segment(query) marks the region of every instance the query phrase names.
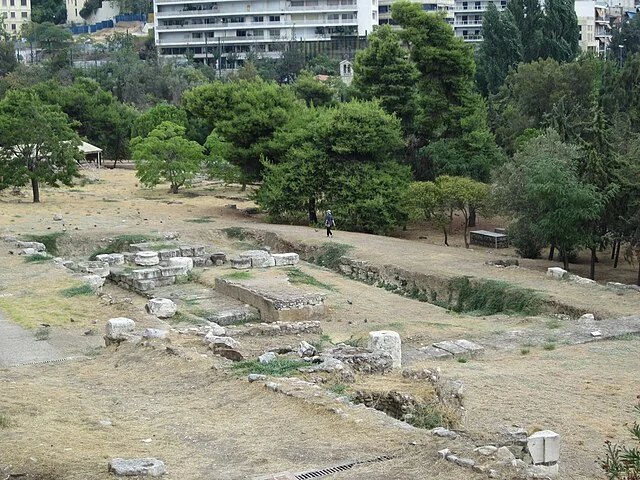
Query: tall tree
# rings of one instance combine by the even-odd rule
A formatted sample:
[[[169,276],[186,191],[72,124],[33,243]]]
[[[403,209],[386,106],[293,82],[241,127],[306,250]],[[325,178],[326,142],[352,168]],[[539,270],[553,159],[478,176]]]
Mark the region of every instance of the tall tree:
[[[511,0],[506,6],[512,14],[520,34],[523,44],[523,61],[526,63],[537,60],[542,57],[542,45],[544,40],[543,27],[544,15],[541,6],[540,0]]]
[[[580,30],[573,0],[545,0],[545,15],[542,32],[544,40],[542,46],[542,54],[543,58],[552,58],[560,62],[569,62],[576,58],[580,51],[579,42]]]
[[[137,170],[136,175],[144,186],[154,187],[163,181],[168,181],[170,185],[170,192],[176,194],[180,187],[189,185],[201,168],[201,164],[204,159],[203,148],[198,143],[185,138],[185,127],[165,120],[144,138],[138,136],[132,140],[132,151]]]
[[[136,118],[132,131],[132,136],[137,137],[146,137],[153,130],[159,126],[162,122],[167,121],[185,127],[187,123],[187,114],[183,109],[166,103],[159,103]]]
[[[514,69],[523,60],[523,48],[521,35],[515,22],[513,15],[508,8],[500,13],[495,5],[491,2],[483,16],[482,28],[483,34],[483,40],[477,52],[477,67],[476,78],[479,88],[484,95],[495,94],[503,83],[510,69]]]
[[[408,127],[415,110],[415,85],[418,75],[415,64],[407,58],[408,54],[407,50],[401,46],[399,33],[393,30],[387,25],[383,25],[369,36],[367,48],[357,52],[354,65],[354,74],[353,85],[364,99],[371,100],[375,98],[380,100],[382,108],[389,113],[395,114],[401,119],[404,126]]]
[[[73,178],[78,176],[78,161],[83,157],[77,148],[81,141],[71,127],[68,117],[57,106],[45,104],[33,90],[10,90],[0,102],[0,188],[30,184],[33,192],[33,203],[40,202],[40,184],[45,184],[50,186],[71,185]]]

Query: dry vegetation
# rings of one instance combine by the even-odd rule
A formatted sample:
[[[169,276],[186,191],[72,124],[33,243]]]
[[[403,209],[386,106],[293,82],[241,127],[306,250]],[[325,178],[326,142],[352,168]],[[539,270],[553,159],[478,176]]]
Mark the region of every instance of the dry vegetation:
[[[475,474],[437,459],[436,450],[447,446],[463,453],[476,445],[496,441],[503,426],[518,424],[530,429],[550,428],[562,437],[561,478],[586,479],[602,477],[596,462],[606,439],[626,439],[624,423],[630,420],[638,389],[636,375],[640,368],[640,341],[628,334],[620,339],[574,345],[573,336],[581,332],[576,319],[500,315],[474,316],[455,314],[441,308],[345,278],[314,265],[302,264],[299,271],[324,284],[330,313],[322,324],[324,336],[312,338],[285,337],[241,340],[250,354],[303,340],[318,343],[363,342],[371,330],[390,329],[401,333],[406,351],[441,340],[467,338],[489,347],[484,356],[461,363],[455,361],[429,362],[408,357],[406,368],[440,367],[444,376],[464,380],[466,413],[461,428],[467,435],[458,441],[436,440],[425,431],[398,428],[391,419],[340,402],[337,393],[354,387],[329,382],[320,390],[301,389],[281,379],[294,396],[277,394],[232,373],[225,362],[206,351],[197,338],[173,333],[170,341],[183,354],[170,356],[159,343],[102,348],[102,332],[106,319],[122,315],[135,319],[139,327],[169,327],[144,313],[145,298],[108,286],[103,297],[61,294],[78,283],[63,269],[9,254],[10,244],[0,244],[0,308],[4,316],[36,333],[42,323],[51,324],[48,342],[67,356],[78,356],[81,360],[0,369],[0,476],[21,472],[37,479],[106,479],[109,458],[155,456],[167,464],[169,479],[244,479],[285,470],[297,472],[385,454],[395,459],[364,466],[329,477],[337,479],[473,479]],[[252,205],[244,192],[217,184],[202,184],[183,194],[170,195],[164,190],[140,189],[131,170],[91,170],[86,175],[96,180],[69,190],[44,190],[41,205],[29,204],[29,197],[0,194],[0,235],[65,233],[59,240],[60,254],[66,258],[84,259],[117,235],[155,235],[178,230],[184,242],[208,244],[229,251],[258,246],[252,238],[229,238],[222,229],[239,228],[275,232],[294,244],[323,244],[323,232],[308,228],[264,224],[224,205],[236,204],[239,209]],[[405,239],[383,238],[337,231],[334,241],[353,245],[352,255],[382,264],[394,263],[412,270],[447,276],[472,275],[518,283],[575,308],[596,313],[606,329],[616,327],[610,318],[640,312],[639,293],[553,282],[543,275],[549,261],[524,261],[521,269],[498,269],[484,265],[484,260],[514,254],[510,251],[464,250],[462,238],[454,233],[451,248],[442,247],[439,233],[421,227],[397,234]],[[384,378],[359,377],[357,387],[383,391],[396,389],[426,396],[434,395],[429,384],[404,380],[395,374]],[[612,271],[605,252],[597,269],[601,277],[632,284],[636,266],[624,264]],[[197,281],[209,286],[229,269],[209,269]],[[585,263],[573,267],[578,275],[589,266]],[[63,213],[63,222],[52,221],[55,213]],[[494,227],[487,221],[480,228]]]

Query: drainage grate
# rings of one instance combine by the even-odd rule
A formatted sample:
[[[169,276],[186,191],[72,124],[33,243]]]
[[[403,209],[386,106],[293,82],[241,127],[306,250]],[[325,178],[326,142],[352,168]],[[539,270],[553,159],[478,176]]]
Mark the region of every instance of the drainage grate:
[[[58,363],[62,362],[76,359],[78,357],[66,357],[64,358],[52,359],[48,360],[36,361],[21,363],[10,365],[7,367],[15,367],[32,365],[47,364],[54,363]]]
[[[356,466],[365,464],[374,463],[390,460],[394,457],[383,455],[385,456],[376,457],[372,459],[349,462],[331,467],[299,473],[294,475],[295,480],[310,480],[326,476],[348,470]]]

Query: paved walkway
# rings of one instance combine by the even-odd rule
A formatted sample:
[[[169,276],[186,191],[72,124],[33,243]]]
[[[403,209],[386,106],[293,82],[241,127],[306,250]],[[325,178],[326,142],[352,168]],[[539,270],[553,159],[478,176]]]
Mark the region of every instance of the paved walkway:
[[[51,346],[48,342],[36,340],[33,332],[25,329],[11,322],[0,312],[0,368],[4,368],[28,363],[48,361],[61,359],[63,357],[58,350]]]

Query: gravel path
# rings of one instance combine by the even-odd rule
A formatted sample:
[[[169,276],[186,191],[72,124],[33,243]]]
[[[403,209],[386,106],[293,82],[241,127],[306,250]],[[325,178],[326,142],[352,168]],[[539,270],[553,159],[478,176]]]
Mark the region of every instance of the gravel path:
[[[58,360],[62,358],[60,352],[45,341],[39,341],[35,339],[33,333],[7,320],[0,311],[0,368],[3,368],[30,363]]]

